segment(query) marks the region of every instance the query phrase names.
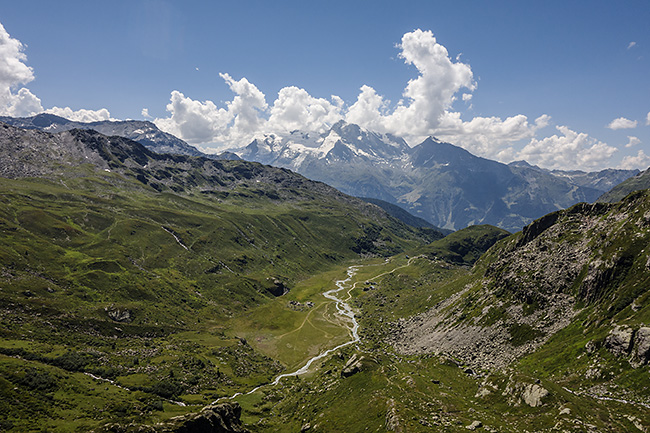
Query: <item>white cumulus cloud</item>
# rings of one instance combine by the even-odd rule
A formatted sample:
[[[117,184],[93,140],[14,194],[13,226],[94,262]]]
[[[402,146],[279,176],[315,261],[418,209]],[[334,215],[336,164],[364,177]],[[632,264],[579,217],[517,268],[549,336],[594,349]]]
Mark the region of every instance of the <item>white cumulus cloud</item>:
[[[284,132],[298,129],[300,130],[321,132],[335,123],[342,118],[341,112],[343,101],[337,96],[332,96],[332,102],[322,98],[312,97],[306,90],[293,86],[282,88],[270,111],[267,128],[272,131]]]
[[[258,115],[268,109],[264,94],[245,78],[236,81],[228,74],[220,75],[236,95],[232,101],[227,102],[225,108],[219,108],[210,100],[204,102],[193,100],[177,90],[173,91],[167,109],[172,115],[167,118],[158,118],[153,121],[160,129],[173,134],[193,144],[213,143],[218,145],[235,143],[244,144],[256,134],[264,130],[265,121]]]
[[[648,112],[646,118],[646,125],[650,125],[650,112]]]
[[[632,120],[622,117],[618,117],[620,118],[615,119],[608,124],[607,128],[614,130],[623,129],[631,129],[636,128],[637,124],[637,120]]]
[[[468,121],[461,120],[459,113],[447,113],[436,132],[437,138],[459,145],[477,155],[500,160],[512,160],[515,156],[515,152],[512,147],[512,143],[533,137],[536,131],[547,126],[550,121],[550,116],[546,115],[539,116],[532,124],[526,116],[520,114],[509,117],[504,120],[498,117],[475,117]]]
[[[628,136],[628,142],[625,146],[626,148],[630,148],[637,145],[641,143],[641,140],[637,137],[632,136]]]
[[[74,110],[69,107],[62,108],[56,106],[44,111],[73,121],[90,123],[88,122],[93,122],[109,120],[116,120],[111,118],[110,113],[107,109],[103,108],[98,110],[94,110],[84,109]]]
[[[23,44],[18,40],[11,37],[2,24],[0,24],[0,114],[10,116],[28,116],[42,111],[41,100],[25,88],[20,86],[31,82],[34,78],[33,69],[25,64],[26,57]]]
[[[401,50],[400,57],[404,59],[405,63],[414,65],[420,73],[418,77],[409,81],[403,93],[405,100],[400,102],[393,112],[386,119],[386,129],[393,133],[404,136],[422,136],[432,134],[454,101],[456,93],[463,88],[473,91],[476,87],[470,66],[459,61],[454,62],[450,59],[447,49],[437,42],[431,31],[423,31],[419,29],[404,35],[399,46]]]
[[[647,169],[650,165],[650,156],[646,155],[643,150],[639,150],[636,155],[630,155],[623,158],[618,168],[625,169],[638,169],[643,170]]]
[[[386,132],[384,121],[388,107],[388,103],[382,96],[378,95],[374,88],[365,85],[360,88],[361,92],[358,97],[356,102],[349,107],[346,114],[346,121],[360,125],[370,130],[378,132]]]
[[[574,169],[591,170],[603,168],[617,149],[593,138],[584,133],[578,133],[565,126],[556,126],[561,135],[554,135],[540,139],[533,138],[518,154],[518,159],[523,159],[533,164],[552,169],[561,169],[570,167]]]

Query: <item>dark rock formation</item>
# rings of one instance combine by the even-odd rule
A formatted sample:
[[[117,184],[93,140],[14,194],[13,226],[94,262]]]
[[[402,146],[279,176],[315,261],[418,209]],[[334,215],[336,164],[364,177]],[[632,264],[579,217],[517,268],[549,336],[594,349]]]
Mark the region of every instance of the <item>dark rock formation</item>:
[[[173,419],[173,427],[163,431],[166,433],[244,433],[248,432],[241,424],[240,418],[241,414],[241,408],[237,402],[232,403],[222,403],[205,407],[200,413],[177,418]]]

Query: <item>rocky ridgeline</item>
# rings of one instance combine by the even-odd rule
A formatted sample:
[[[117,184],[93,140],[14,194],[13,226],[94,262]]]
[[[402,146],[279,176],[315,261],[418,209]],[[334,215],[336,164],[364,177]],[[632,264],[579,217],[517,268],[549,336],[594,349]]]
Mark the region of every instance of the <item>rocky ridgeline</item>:
[[[232,191],[237,188],[252,189],[255,196],[276,201],[311,200],[318,196],[326,196],[347,205],[358,207],[364,215],[382,218],[388,216],[383,210],[360,199],[348,196],[323,183],[311,181],[288,170],[243,161],[219,160],[183,155],[159,154],[151,151],[135,141],[117,136],[108,137],[93,130],[75,129],[54,134],[37,130],[23,129],[0,123],[0,177],[12,179],[39,177],[57,181],[94,175],[112,184],[126,186],[125,180],[135,181],[135,185],[153,192],[167,191],[176,193],[197,192],[203,195],[211,195],[218,199],[229,194],[238,194]],[[134,183],[130,182],[128,187],[133,188]]]
[[[402,353],[446,353],[469,365],[490,370],[503,368],[522,356],[539,348],[553,335],[573,322],[577,314],[585,308],[590,309],[593,318],[585,323],[610,332],[607,338],[592,342],[596,346],[604,346],[618,356],[627,357],[633,365],[647,364],[650,342],[647,324],[635,324],[648,306],[644,299],[650,280],[650,199],[650,191],[640,191],[615,204],[579,204],[569,209],[548,215],[532,223],[521,232],[498,243],[474,267],[475,280],[462,290],[421,315],[394,324],[392,342]],[[620,327],[611,323],[615,320],[623,322]]]

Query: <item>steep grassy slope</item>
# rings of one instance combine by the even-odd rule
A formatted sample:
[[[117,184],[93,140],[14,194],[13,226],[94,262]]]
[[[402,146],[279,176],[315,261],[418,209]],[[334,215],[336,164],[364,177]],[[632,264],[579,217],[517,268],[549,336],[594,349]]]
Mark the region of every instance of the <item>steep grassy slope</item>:
[[[153,154],[132,141],[79,130],[54,135],[4,126],[0,126],[0,174],[0,299],[0,427],[8,431],[88,431],[107,422],[153,423],[202,406],[184,407],[173,402],[179,399],[190,405],[204,405],[216,399],[267,381],[285,366],[253,349],[228,323],[231,319],[290,292],[308,276],[362,257],[390,254],[431,239],[432,231],[420,232],[391,219],[380,209],[287,171],[250,163]]]

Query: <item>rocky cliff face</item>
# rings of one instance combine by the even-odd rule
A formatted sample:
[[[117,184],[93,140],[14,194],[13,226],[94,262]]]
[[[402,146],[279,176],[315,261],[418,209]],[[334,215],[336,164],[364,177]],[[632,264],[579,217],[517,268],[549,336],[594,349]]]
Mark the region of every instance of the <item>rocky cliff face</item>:
[[[224,152],[220,154],[206,154],[173,135],[162,131],[153,122],[135,120],[83,122],[72,121],[52,114],[42,113],[35,116],[23,118],[6,117],[0,116],[0,121],[22,129],[33,129],[53,133],[61,132],[76,129],[94,130],[104,135],[124,137],[137,142],[153,152],[192,156],[201,156],[213,159],[228,160],[240,160],[238,156],[229,152]]]
[[[200,413],[178,418],[173,420],[173,425],[167,430],[162,430],[171,433],[246,433],[249,431],[242,427],[240,419],[241,415],[241,407],[236,403],[225,403],[209,406],[203,409]]]
[[[396,325],[394,343],[398,350],[407,353],[433,352],[450,354],[469,364],[488,369],[503,368],[514,360],[539,348],[557,332],[574,323],[577,315],[582,312],[590,318],[585,320],[602,333],[616,328],[618,323],[628,323],[626,331],[612,332],[606,343],[602,338],[596,343],[609,347],[614,354],[630,357],[631,362],[647,362],[646,324],[642,323],[650,308],[648,300],[650,277],[650,191],[640,191],[615,204],[582,204],[546,216],[525,227],[523,231],[498,243],[474,266],[475,281],[428,312]]]

